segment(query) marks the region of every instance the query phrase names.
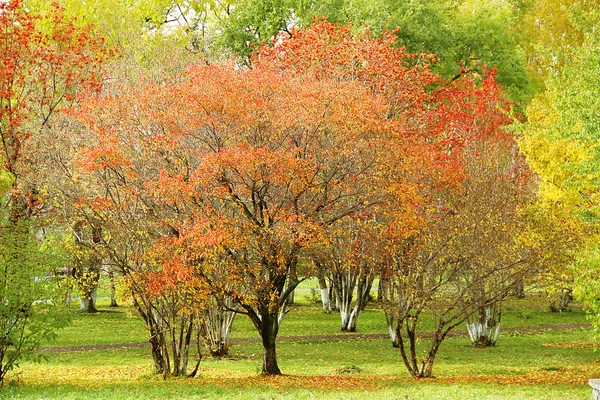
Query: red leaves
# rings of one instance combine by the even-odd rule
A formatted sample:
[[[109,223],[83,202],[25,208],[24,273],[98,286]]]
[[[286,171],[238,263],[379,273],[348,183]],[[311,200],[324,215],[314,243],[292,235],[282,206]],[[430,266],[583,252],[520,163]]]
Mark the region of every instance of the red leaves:
[[[0,2],[0,151],[4,167],[16,177],[32,172],[31,166],[35,158],[31,150],[25,146],[35,134],[46,126],[52,114],[67,101],[72,101],[76,90],[97,90],[103,79],[101,64],[111,55],[100,38],[91,37],[87,29],[77,28],[64,17],[63,10],[55,3],[50,13],[42,16],[33,15],[24,8],[22,0]]]

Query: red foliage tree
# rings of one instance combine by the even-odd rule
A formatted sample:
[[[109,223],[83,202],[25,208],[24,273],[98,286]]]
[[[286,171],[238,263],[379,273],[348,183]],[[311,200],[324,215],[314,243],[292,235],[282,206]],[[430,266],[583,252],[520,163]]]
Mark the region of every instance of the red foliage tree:
[[[515,241],[521,222],[518,210],[531,199],[532,180],[514,139],[506,130],[511,121],[509,103],[503,99],[502,92],[492,73],[485,76],[478,86],[469,75],[454,82],[443,81],[429,71],[428,63],[436,61],[432,55],[406,55],[404,49],[396,47],[393,34],[385,33],[377,40],[368,35],[353,38],[348,27],[318,21],[306,29],[293,33],[291,38],[278,39],[272,47],[263,47],[253,59],[255,65],[299,73],[307,71],[342,82],[359,81],[386,100],[387,116],[394,128],[386,131],[379,142],[386,150],[380,156],[375,177],[379,202],[376,219],[387,226],[388,244],[379,248],[390,255],[389,267],[383,268],[384,287],[391,278],[397,287],[382,290],[388,297],[388,310],[401,310],[388,314],[392,334],[410,373],[416,376],[430,376],[434,358],[440,343],[449,331],[483,306],[502,298],[535,263],[535,254],[520,248]],[[421,312],[434,310],[438,323],[434,328],[436,334],[429,352],[419,367],[417,360],[415,331]],[[402,325],[406,328],[410,346],[402,347]],[[334,255],[345,247],[337,244],[332,251]],[[345,256],[341,262],[351,261],[353,256]],[[444,297],[445,289],[454,295]]]
[[[63,15],[63,11],[57,4],[53,5],[52,12],[43,16],[31,14],[24,8],[22,0],[0,3],[0,146],[4,168],[15,177],[15,187],[20,177],[31,171],[33,153],[26,148],[27,142],[36,134],[49,125],[51,117],[60,106],[64,106],[73,100],[78,89],[98,89],[104,76],[102,66],[109,54],[102,38],[92,36],[92,30],[77,27]]]

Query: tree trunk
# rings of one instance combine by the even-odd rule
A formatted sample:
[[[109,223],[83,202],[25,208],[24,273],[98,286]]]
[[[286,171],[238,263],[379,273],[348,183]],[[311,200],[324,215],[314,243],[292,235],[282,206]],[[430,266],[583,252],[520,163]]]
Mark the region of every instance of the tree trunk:
[[[268,313],[263,313],[261,320],[261,330],[260,332],[263,344],[263,362],[262,373],[268,375],[280,375],[281,372],[278,366],[276,354],[276,337],[278,330],[278,315],[271,315]]]
[[[288,284],[290,284],[297,281],[297,266],[296,262],[289,264],[288,275]],[[287,300],[287,304],[289,305],[294,304],[295,292],[295,290],[292,290],[289,294]]]
[[[329,293],[325,276],[325,268],[321,263],[316,263],[317,267],[317,276],[319,284],[320,291],[322,304],[324,312],[330,313],[332,310]]]
[[[338,271],[332,270],[330,271],[331,277],[331,283],[336,296],[336,304],[339,309],[341,320],[341,332],[348,332],[352,316],[352,306],[353,294],[356,284],[356,276],[348,271],[344,270]]]
[[[161,338],[161,335],[156,332],[156,329],[150,328],[151,336],[149,340],[151,346],[151,350],[156,372],[159,374],[164,374],[166,366],[166,361],[163,352],[163,346]]]
[[[80,297],[80,311],[90,313],[94,313],[98,312],[98,311],[96,307],[97,289],[93,289],[88,296],[84,297]]]
[[[236,314],[228,309],[233,308],[233,303],[230,298],[223,296],[220,302],[213,298],[211,306],[207,307],[200,322],[200,331],[206,348],[213,357],[222,357],[227,355],[230,343],[230,333],[232,324]]]
[[[358,271],[345,271],[338,272],[332,271],[331,274],[332,285],[335,289],[339,304],[341,320],[341,331],[346,332],[355,332],[357,327],[357,321],[360,314],[365,308],[369,300],[370,292],[374,278],[372,274],[364,273],[362,269]],[[356,288],[357,296],[354,306],[352,305],[353,297],[353,293]]]
[[[500,329],[501,313],[501,304],[497,302],[490,305],[479,307],[476,315],[468,318],[466,324],[470,338],[473,344],[478,347],[488,347],[496,345]]]
[[[523,279],[520,279],[515,285],[513,289],[514,293],[515,296],[520,299],[524,299],[526,297],[525,292],[525,285]]]
[[[109,270],[108,274],[110,285],[109,283],[110,293],[110,307],[118,307],[118,304],[116,300],[116,293],[115,278],[114,273],[110,267]]]
[[[567,311],[569,303],[573,300],[572,294],[572,290],[570,289],[564,289],[561,291],[561,295],[558,306],[555,303],[555,301],[551,301],[550,304],[550,308],[552,312],[563,312]]]
[[[276,354],[276,349],[275,342],[266,343],[263,341],[264,350],[263,359],[263,366],[262,373],[268,375],[280,375],[281,372],[278,366]]]
[[[164,374],[166,366],[166,361],[163,352],[163,340],[164,340],[157,322],[152,315],[152,311],[146,307],[142,307],[142,303],[136,298],[134,293],[132,293],[133,301],[134,306],[145,322],[148,329],[149,329],[150,335],[149,341],[151,345],[151,351],[154,363],[155,369],[158,374]]]
[[[358,281],[357,290],[357,298],[350,319],[348,329],[349,332],[356,332],[358,318],[360,314],[366,307],[370,299],[370,293],[374,279],[374,275],[369,275],[363,274]]]
[[[378,295],[386,320],[389,335],[394,348],[399,348],[400,344],[399,343],[401,325],[397,321],[395,309],[394,305],[396,296],[395,294],[393,282],[382,275],[381,274],[378,286]]]

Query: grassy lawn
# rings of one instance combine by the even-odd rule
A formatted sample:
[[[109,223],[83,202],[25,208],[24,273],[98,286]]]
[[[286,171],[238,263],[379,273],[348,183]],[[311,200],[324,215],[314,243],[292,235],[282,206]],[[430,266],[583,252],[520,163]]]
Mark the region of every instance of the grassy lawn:
[[[518,328],[554,324],[585,324],[585,316],[578,306],[574,306],[572,311],[559,314],[549,312],[543,299],[531,295],[527,300],[513,300],[506,303],[502,325],[510,329],[502,333],[497,347],[484,349],[472,347],[466,335],[450,337],[443,343],[434,367],[436,378],[416,381],[408,377],[397,350],[391,347],[389,340],[376,338],[356,338],[361,334],[386,332],[384,315],[377,308],[369,308],[359,319],[359,334],[348,334],[341,337],[285,340],[285,336],[330,335],[339,333],[339,315],[325,314],[300,295],[299,304],[287,315],[280,332],[278,355],[281,369],[287,375],[279,377],[264,377],[259,374],[262,356],[260,343],[256,341],[234,341],[229,359],[203,359],[199,376],[192,379],[162,379],[152,374],[152,359],[148,348],[121,348],[45,353],[48,360],[39,364],[25,362],[9,376],[7,384],[0,390],[0,398],[35,399],[196,399],[215,398],[240,399],[307,398],[344,399],[362,398],[381,399],[591,399],[591,392],[586,379],[600,376],[600,354],[594,352],[588,328],[576,328],[533,331]],[[145,327],[130,308],[109,309],[106,303],[100,302],[101,313],[89,315],[73,311],[73,325],[60,331],[58,340],[45,347],[58,346],[120,344],[147,341]],[[235,338],[257,337],[247,318],[238,315],[232,332]]]

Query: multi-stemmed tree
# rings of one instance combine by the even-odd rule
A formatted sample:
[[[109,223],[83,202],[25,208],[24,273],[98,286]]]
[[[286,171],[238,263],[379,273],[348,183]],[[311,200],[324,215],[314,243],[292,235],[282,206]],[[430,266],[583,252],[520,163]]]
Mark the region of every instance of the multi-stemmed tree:
[[[468,326],[474,342],[489,345],[495,341],[499,327],[499,315],[491,315],[496,303],[504,298],[536,264],[536,254],[519,244],[519,233],[525,228],[519,210],[531,201],[533,194],[532,178],[517,147],[515,139],[506,129],[509,123],[507,103],[502,100],[500,88],[490,73],[479,88],[468,78],[436,91],[436,103],[423,127],[428,134],[427,140],[439,148],[436,170],[430,177],[441,177],[442,181],[419,179],[428,184],[418,211],[424,225],[404,240],[391,236],[391,257],[383,275],[384,305],[394,344],[399,347],[404,363],[412,375],[418,377],[432,377],[432,367],[440,345],[449,332],[472,315],[478,316]],[[433,337],[422,355],[418,345],[418,329],[423,329],[421,317],[427,313],[433,317]]]
[[[308,74],[286,74],[269,67],[238,72],[229,65],[194,67],[178,77],[179,81],[167,87],[146,82],[135,95],[122,86],[117,94],[90,100],[75,113],[89,128],[92,139],[90,148],[82,152],[80,164],[95,191],[82,202],[108,235],[106,247],[120,235],[111,225],[147,237],[152,249],[160,245],[179,256],[169,258],[169,264],[151,264],[148,252],[122,252],[122,259],[133,258],[143,270],[150,268],[172,280],[173,274],[184,281],[194,276],[232,299],[244,314],[249,316],[262,337],[265,350],[263,371],[270,374],[279,374],[275,353],[275,341],[286,307],[286,301],[299,280],[288,281],[291,269],[296,266],[302,247],[318,238],[325,227],[369,206],[370,180],[378,147],[370,143],[386,125],[384,102],[354,81],[341,86],[337,81]],[[228,266],[214,275],[212,268],[222,262]],[[158,284],[163,281],[153,275],[151,282]],[[153,225],[143,230],[139,224]],[[176,273],[176,267],[188,272]]]

